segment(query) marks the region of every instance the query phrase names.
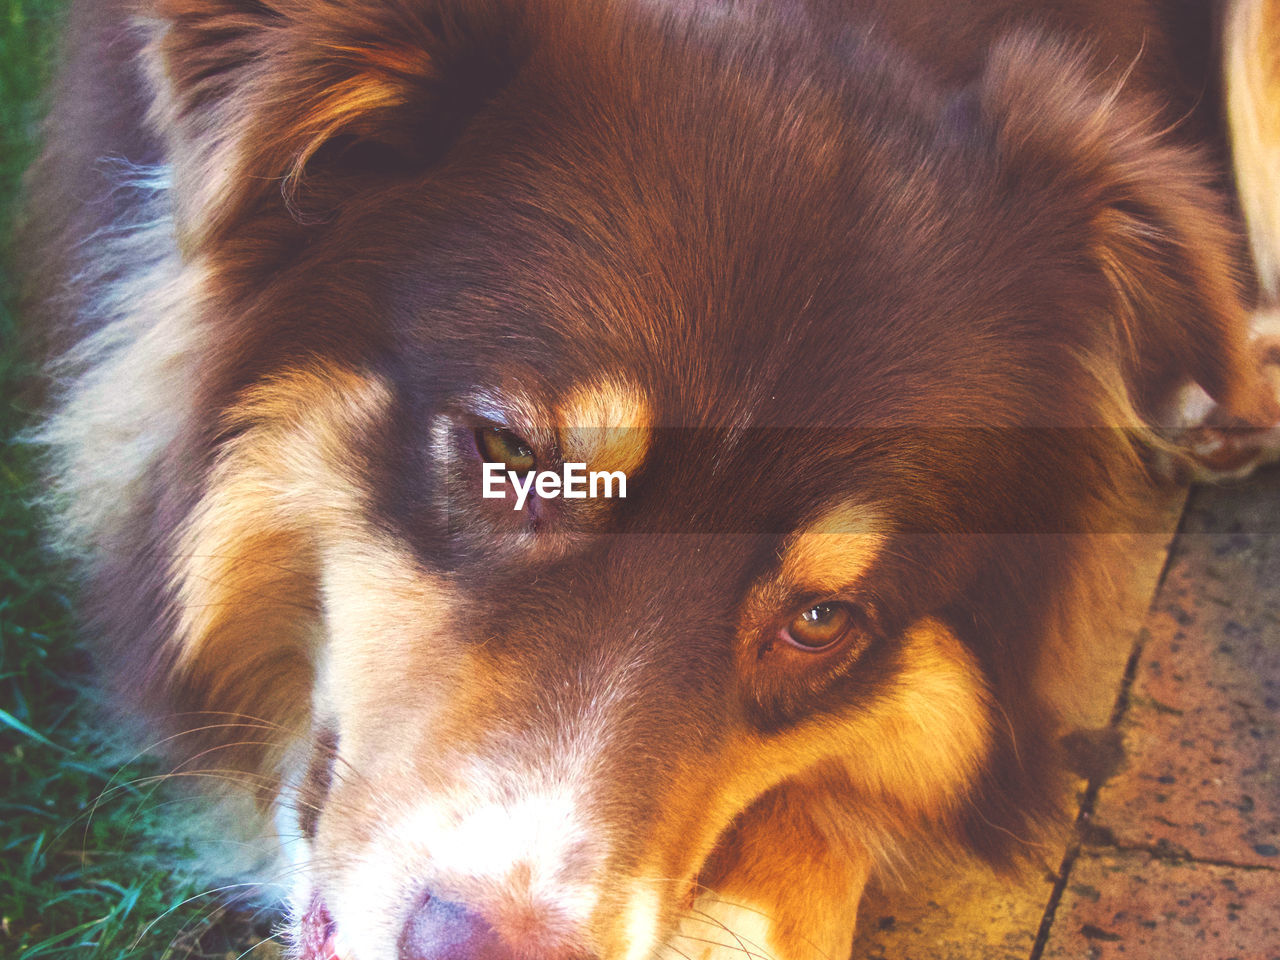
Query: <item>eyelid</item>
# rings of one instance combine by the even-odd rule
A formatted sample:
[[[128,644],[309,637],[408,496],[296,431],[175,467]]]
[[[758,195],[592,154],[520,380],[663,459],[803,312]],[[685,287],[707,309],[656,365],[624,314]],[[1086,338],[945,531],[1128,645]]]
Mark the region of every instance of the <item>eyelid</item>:
[[[492,426],[508,430],[530,443],[536,452],[541,449],[554,449],[556,445],[556,433],[547,414],[549,407],[535,400],[532,395],[513,386],[500,392],[486,388],[478,389],[460,398],[455,409],[460,417],[472,428]]]
[[[812,608],[825,604],[843,604],[855,608],[859,607],[861,598],[856,591],[855,586],[851,584],[843,588],[832,591],[822,590],[810,590],[794,593],[784,609],[792,612],[787,618],[787,623],[791,619]]]

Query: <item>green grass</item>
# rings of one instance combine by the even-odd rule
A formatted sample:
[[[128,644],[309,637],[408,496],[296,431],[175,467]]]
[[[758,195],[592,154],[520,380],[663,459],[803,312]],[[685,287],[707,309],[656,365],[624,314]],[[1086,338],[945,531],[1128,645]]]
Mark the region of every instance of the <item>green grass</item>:
[[[32,372],[18,353],[14,290],[0,256],[0,534],[0,958],[19,960],[60,957],[112,960],[127,958],[235,957],[262,935],[246,920],[227,921],[215,897],[183,901],[202,891],[175,869],[189,852],[171,840],[177,804],[163,804],[149,786],[156,770],[144,764],[119,765],[115,748],[100,737],[101,721],[77,679],[86,676],[88,663],[72,639],[72,616],[65,579],[40,549],[37,518],[29,503],[35,489],[33,451],[11,439],[29,422],[19,389]],[[42,87],[47,78],[62,0],[0,0],[0,239],[10,232],[22,172],[34,153]]]

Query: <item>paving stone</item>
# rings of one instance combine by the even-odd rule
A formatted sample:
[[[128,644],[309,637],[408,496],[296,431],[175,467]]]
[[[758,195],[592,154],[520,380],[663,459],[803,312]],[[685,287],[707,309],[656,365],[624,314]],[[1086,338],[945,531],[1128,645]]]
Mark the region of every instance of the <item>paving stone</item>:
[[[1280,509],[1276,508],[1280,476],[1273,472],[1245,485],[1196,492],[1147,625],[1148,634],[1123,725],[1127,765],[1100,792],[1094,819],[1098,838],[1123,847],[1159,848],[1200,859],[1280,868],[1280,589]]]
[[[1007,880],[975,867],[950,877],[940,873],[921,877],[905,889],[869,890],[859,912],[859,926],[852,957],[861,960],[1027,960],[1054,883],[1049,871],[1031,872],[1021,879]]]
[[[1165,862],[1143,853],[1085,852],[1077,859],[1055,916],[1043,960],[1112,960],[1116,958],[1159,958],[1163,960],[1280,960],[1280,874],[1269,870],[1226,867],[1194,862]]]

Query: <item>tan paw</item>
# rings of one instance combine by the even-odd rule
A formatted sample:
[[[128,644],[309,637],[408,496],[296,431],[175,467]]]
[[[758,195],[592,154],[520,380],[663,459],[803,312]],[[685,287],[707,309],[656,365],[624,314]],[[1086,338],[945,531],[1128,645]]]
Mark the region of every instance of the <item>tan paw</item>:
[[[1179,412],[1180,427],[1174,436],[1185,457],[1185,471],[1192,479],[1213,481],[1243,477],[1262,465],[1280,460],[1280,310],[1272,310],[1255,315],[1252,341],[1265,384],[1269,386],[1270,394],[1259,407],[1264,410],[1264,422],[1248,422],[1230,414],[1215,404],[1197,388],[1188,390],[1183,396]]]

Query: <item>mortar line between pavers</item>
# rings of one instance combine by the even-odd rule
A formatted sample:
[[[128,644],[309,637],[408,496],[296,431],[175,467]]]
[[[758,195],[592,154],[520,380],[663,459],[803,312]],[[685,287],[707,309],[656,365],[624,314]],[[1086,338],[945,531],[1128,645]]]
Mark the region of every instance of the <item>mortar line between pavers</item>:
[[[1088,781],[1073,828],[1073,838],[1067,845],[1053,888],[1047,901],[1028,960],[1041,960],[1049,938],[1059,905],[1075,864],[1082,850],[1083,827],[1091,821],[1098,795],[1106,778],[1093,777]],[[1171,538],[1139,629],[1128,658],[1108,724],[1109,728],[1117,731],[1129,706],[1131,690],[1149,634],[1145,625],[1152,612],[1174,561],[1179,539],[1184,533],[1195,492],[1194,488],[1187,493],[1176,530]],[[1090,849],[1106,849],[1106,847],[1091,847]]]
[[[1257,872],[1280,873],[1280,866],[1242,863],[1228,860],[1202,857],[1190,854],[1183,856],[1175,855],[1156,844],[1109,844],[1078,844],[1077,854],[1082,853],[1090,856],[1101,855],[1111,851],[1123,854],[1145,854],[1153,860],[1163,864],[1176,865],[1191,863],[1228,869]]]
[[[1068,845],[1059,868],[1055,882],[1045,907],[1028,960],[1040,960],[1047,943],[1060,902],[1072,869],[1081,849],[1078,840],[1072,840]]]

